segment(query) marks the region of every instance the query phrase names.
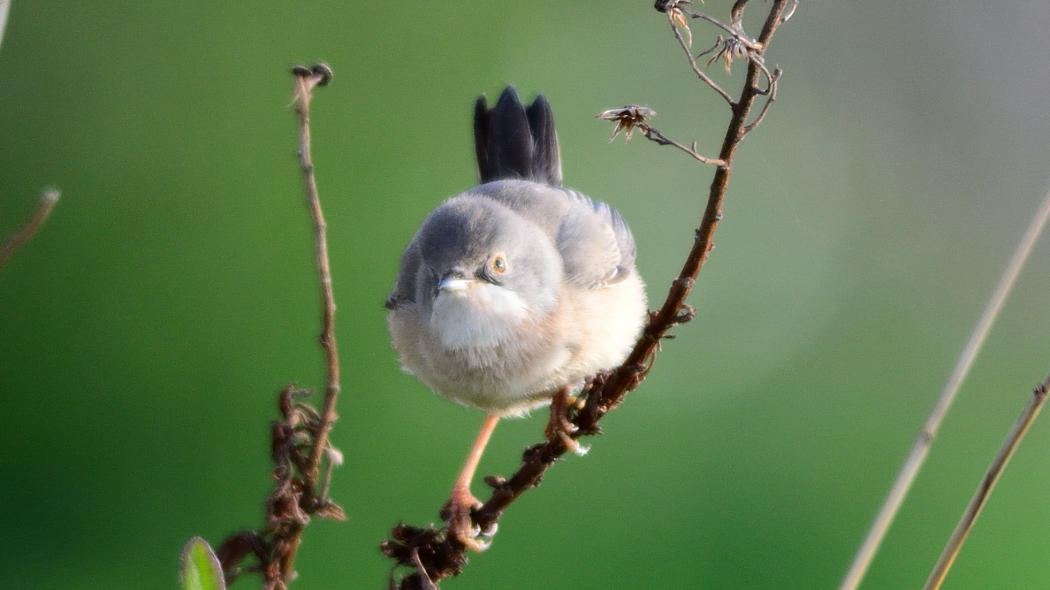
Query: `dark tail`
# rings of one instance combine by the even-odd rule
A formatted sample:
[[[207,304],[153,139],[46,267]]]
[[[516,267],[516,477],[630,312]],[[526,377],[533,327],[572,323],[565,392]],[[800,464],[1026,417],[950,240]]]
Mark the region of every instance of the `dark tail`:
[[[533,103],[526,108],[521,102],[515,87],[510,85],[505,88],[495,106],[489,110],[484,94],[478,98],[475,107],[475,144],[479,176],[481,184],[502,179],[524,179],[559,187],[562,182],[560,157],[552,110],[548,101],[542,94],[537,95]]]

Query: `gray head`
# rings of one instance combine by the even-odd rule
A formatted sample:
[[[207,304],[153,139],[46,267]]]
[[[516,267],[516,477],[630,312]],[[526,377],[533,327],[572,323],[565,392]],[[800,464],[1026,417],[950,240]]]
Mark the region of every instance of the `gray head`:
[[[416,275],[417,283],[416,296],[419,303],[432,302],[444,294],[466,297],[479,306],[506,304],[523,305],[535,316],[542,317],[554,307],[559,292],[563,270],[561,258],[551,241],[548,233],[503,204],[485,197],[466,194],[447,201],[430,215],[420,229],[417,239],[421,261]]]

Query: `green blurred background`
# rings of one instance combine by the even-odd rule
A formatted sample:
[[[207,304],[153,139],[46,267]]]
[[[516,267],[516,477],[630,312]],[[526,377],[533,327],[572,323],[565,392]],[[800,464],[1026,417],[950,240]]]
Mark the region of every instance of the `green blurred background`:
[[[310,525],[297,563],[302,589],[381,588],[389,566],[376,547],[395,522],[434,522],[483,415],[438,398],[397,368],[382,307],[404,246],[429,208],[475,183],[469,130],[473,98],[514,82],[526,98],[546,92],[557,115],[567,184],[616,206],[632,224],[651,300],[661,300],[691,241],[713,169],[641,139],[606,144],[611,127],[592,118],[603,109],[639,102],[659,111],[658,128],[714,156],[729,117],[724,102],[694,81],[666,24],[649,0],[554,2],[71,2],[14,0],[0,53],[0,237],[11,233],[31,211],[40,188],[56,184],[64,194],[47,226],[0,271],[0,560],[5,589],[175,588],[178,551],[192,534],[217,542],[234,528],[259,526],[269,483],[267,430],[279,388],[292,381],[315,387],[322,381],[312,243],[294,152],[290,65],[325,60],[337,76],[313,103],[314,154],[329,231],[345,389],[333,442],[347,455],[331,492],[349,514],[349,522]],[[700,313],[666,348],[647,383],[607,420],[589,455],[565,460],[506,514],[494,545],[445,588],[835,588],[1050,180],[1050,7],[1041,0],[931,3],[805,0],[767,56],[786,71],[777,101],[764,124],[741,146],[715,251],[690,301]],[[1008,302],[864,588],[920,587],[988,463],[1036,383],[1050,371],[1050,239],[1043,238]],[[1035,425],[957,563],[946,588],[1047,588],[1050,533],[1050,423]],[[528,419],[502,422],[480,468],[483,473],[511,473],[523,447],[542,437],[544,411]],[[730,80],[716,65],[711,73],[736,93],[745,67],[738,63]],[[696,22],[695,47],[707,47],[719,31]],[[698,8],[726,19],[729,0],[711,0]],[[764,4],[755,2],[746,22],[754,32]]]

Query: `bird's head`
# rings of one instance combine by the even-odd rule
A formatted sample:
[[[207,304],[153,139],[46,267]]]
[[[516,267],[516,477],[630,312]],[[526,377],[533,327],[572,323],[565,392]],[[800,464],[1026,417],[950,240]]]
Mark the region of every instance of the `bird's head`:
[[[538,227],[503,205],[486,198],[462,196],[447,202],[432,213],[425,222],[418,237],[422,260],[418,277],[419,299],[430,304],[430,328],[438,333],[448,348],[467,346],[489,346],[514,336],[513,332],[524,323],[537,324],[554,309],[560,291],[563,271],[561,259],[549,236]]]

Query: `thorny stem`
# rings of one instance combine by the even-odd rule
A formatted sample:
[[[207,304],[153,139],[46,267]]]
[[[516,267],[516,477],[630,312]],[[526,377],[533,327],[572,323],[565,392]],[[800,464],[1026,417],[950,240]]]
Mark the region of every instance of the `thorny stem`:
[[[571,435],[572,439],[600,433],[599,419],[620,404],[627,393],[638,387],[653,363],[661,341],[670,329],[691,319],[695,312],[684,303],[711,248],[714,231],[722,217],[722,210],[736,149],[746,132],[745,120],[755,100],[762,92],[757,83],[763,69],[756,59],[749,59],[743,91],[737,102],[700,72],[690,53],[689,60],[695,72],[730,103],[733,112],[720,153],[720,164],[710,187],[708,203],[695,237],[694,244],[661,309],[650,313],[650,320],[632,351],[622,365],[608,374],[598,376],[585,386],[579,397],[587,399],[584,408],[570,418],[578,430]],[[401,565],[415,569],[416,573],[403,577],[398,587],[404,590],[429,587],[445,578],[459,574],[466,563],[466,548],[454,538],[448,538],[431,527],[424,529],[399,524],[393,531],[393,539],[381,544],[382,551]],[[471,515],[481,530],[490,530],[499,520],[504,510],[527,490],[538,485],[545,471],[570,449],[561,436],[552,436],[545,442],[526,449],[520,469],[509,479],[489,477],[484,480],[494,489],[491,498]],[[774,0],[758,41],[761,49],[754,50],[754,58],[761,58],[778,26],[783,22],[782,15],[789,0]],[[688,48],[672,21],[675,36],[689,54]],[[741,10],[747,0],[739,0],[733,10]]]
[[[926,459],[941,424],[953,402],[995,320],[1042,230],[1050,217],[1050,191],[1048,191],[1039,209],[1019,243],[998,284],[971,335],[938,399],[893,484],[838,590],[857,590],[878,549]]]
[[[988,469],[933,569],[925,585],[923,590],[938,590],[946,577],[969,533],[1016,449],[1020,444],[1027,431],[1038,415],[1047,398],[1050,387],[1050,375],[1046,380],[1034,389],[1033,393]]]
[[[42,194],[38,206],[23,226],[10,236],[0,249],[0,267],[4,266],[13,254],[35,234],[47,218],[60,196],[58,189],[45,189]]]

